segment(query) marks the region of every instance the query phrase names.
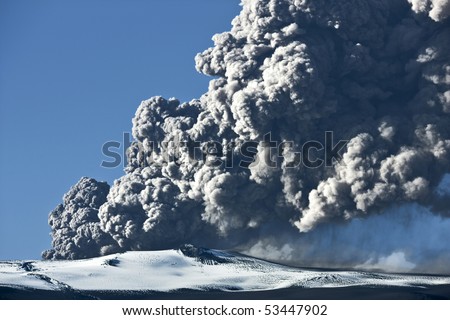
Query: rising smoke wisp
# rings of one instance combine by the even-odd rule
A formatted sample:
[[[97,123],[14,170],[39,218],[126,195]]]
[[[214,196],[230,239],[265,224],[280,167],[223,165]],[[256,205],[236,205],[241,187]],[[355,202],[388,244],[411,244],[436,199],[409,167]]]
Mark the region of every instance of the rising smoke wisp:
[[[304,0],[242,0],[242,12],[233,20],[231,31],[213,36],[215,46],[196,56],[196,67],[199,72],[215,77],[208,90],[200,99],[181,104],[178,100],[155,97],[141,103],[133,120],[133,143],[129,149],[127,171],[109,190],[94,180],[82,180],[65,196],[64,201],[50,216],[54,248],[44,253],[45,258],[85,258],[112,252],[169,248],[186,242],[233,247],[239,246],[256,255],[270,256],[269,251],[289,252],[283,256],[288,260],[322,266],[352,266],[410,258],[415,261],[402,263],[412,270],[422,270],[434,260],[449,259],[450,243],[440,247],[440,251],[432,256],[407,255],[408,245],[392,236],[384,237],[390,244],[381,246],[375,242],[348,255],[329,255],[337,246],[341,251],[349,235],[342,230],[355,223],[404,225],[407,221],[423,221],[424,226],[434,225],[436,219],[443,219],[439,236],[445,237],[450,213],[450,195],[436,191],[444,176],[450,172],[450,43],[449,0],[348,0],[344,1]],[[197,144],[202,148],[213,140],[227,147],[227,152],[215,152],[215,158],[243,158],[237,147],[246,141],[256,141],[254,160],[267,158],[266,137],[269,132],[272,140],[288,143],[273,167],[257,164],[244,166],[209,165],[209,160],[192,152],[188,144]],[[340,157],[330,165],[313,169],[289,164],[295,150],[301,150],[305,142],[321,140],[325,132],[333,132],[335,139],[349,141]],[[396,218],[392,208],[408,204],[411,213],[398,213],[402,218]],[[422,248],[414,243],[409,246],[419,252]],[[428,237],[427,229],[419,237]],[[364,227],[352,231],[361,233]]]

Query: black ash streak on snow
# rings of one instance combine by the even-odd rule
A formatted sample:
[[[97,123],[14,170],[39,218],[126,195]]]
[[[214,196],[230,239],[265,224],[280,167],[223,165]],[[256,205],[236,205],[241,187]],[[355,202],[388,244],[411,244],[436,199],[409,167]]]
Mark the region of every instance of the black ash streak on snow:
[[[128,151],[129,163],[124,176],[117,180],[108,192],[106,186],[93,180],[83,179],[65,196],[64,203],[50,215],[54,248],[44,253],[44,258],[69,259],[92,257],[113,252],[169,248],[188,242],[226,247],[239,246],[249,253],[269,258],[322,266],[379,266],[390,259],[400,259],[400,265],[414,271],[443,272],[450,261],[449,223],[450,195],[437,192],[439,184],[450,168],[450,54],[449,1],[380,0],[314,1],[302,0],[244,0],[241,14],[233,20],[232,31],[214,36],[215,46],[195,57],[198,71],[218,78],[211,81],[209,89],[200,99],[181,104],[175,99],[151,98],[140,105],[133,120],[133,134],[135,141]],[[282,161],[276,169],[260,165],[247,168],[219,168],[206,165],[200,158],[194,161],[187,150],[177,155],[176,163],[158,155],[165,144],[176,141],[218,141],[225,145],[250,140],[262,141],[268,131],[276,141],[294,141],[294,148],[284,150],[287,159],[307,141],[320,139],[326,131],[333,131],[336,138],[350,140],[342,158],[331,168],[307,169],[303,167],[289,168]],[[152,165],[148,167],[141,155],[152,152],[156,156]],[[259,158],[264,156],[264,148],[259,148]]]

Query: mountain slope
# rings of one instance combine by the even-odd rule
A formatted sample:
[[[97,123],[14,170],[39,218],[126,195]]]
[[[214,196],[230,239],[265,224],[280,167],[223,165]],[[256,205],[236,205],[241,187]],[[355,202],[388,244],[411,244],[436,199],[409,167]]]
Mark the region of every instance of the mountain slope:
[[[406,275],[351,271],[322,271],[293,268],[223,251],[198,248],[186,245],[178,250],[143,252],[129,252],[91,259],[72,261],[26,261],[0,262],[0,287],[4,288],[69,292],[95,292],[132,291],[173,292],[183,290],[208,291],[255,291],[278,290],[288,288],[332,288],[355,287],[420,287],[444,285],[450,285],[450,277]]]

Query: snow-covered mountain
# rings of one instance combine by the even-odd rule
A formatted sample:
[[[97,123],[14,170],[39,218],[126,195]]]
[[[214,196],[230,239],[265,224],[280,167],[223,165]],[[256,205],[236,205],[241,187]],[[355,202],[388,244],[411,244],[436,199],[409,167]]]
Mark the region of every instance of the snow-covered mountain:
[[[142,252],[129,252],[90,259],[73,261],[18,261],[0,262],[0,288],[55,291],[64,291],[71,290],[92,292],[97,291],[134,291],[170,292],[182,290],[217,291],[253,291],[274,290],[293,287],[306,288],[369,287],[414,287],[444,285],[450,285],[450,277],[406,275],[351,271],[323,271],[302,269],[284,266],[224,251],[198,248],[187,245],[177,250]]]

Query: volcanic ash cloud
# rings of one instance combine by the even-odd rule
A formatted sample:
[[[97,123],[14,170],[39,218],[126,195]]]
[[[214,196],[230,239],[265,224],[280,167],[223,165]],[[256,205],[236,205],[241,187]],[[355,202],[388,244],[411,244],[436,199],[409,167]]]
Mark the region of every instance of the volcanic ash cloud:
[[[116,181],[109,191],[104,188],[92,188],[83,193],[78,183],[68,194],[77,194],[71,201],[65,197],[64,204],[50,216],[55,249],[46,258],[76,258],[99,255],[113,251],[161,249],[187,242],[232,246],[258,242],[263,235],[297,231],[294,242],[323,225],[332,225],[386,211],[395,205],[412,204],[431,208],[430,215],[449,216],[450,198],[436,191],[446,173],[450,172],[450,54],[449,1],[378,0],[354,1],[243,0],[241,13],[233,20],[231,31],[213,36],[215,46],[196,56],[197,71],[214,77],[208,90],[201,98],[184,104],[175,99],[151,98],[140,105],[133,120],[133,143],[129,149],[126,174]],[[337,157],[315,168],[291,163],[307,141],[321,141],[332,131],[334,144],[342,140],[348,142]],[[271,158],[269,151],[272,141],[284,145],[277,157]],[[242,152],[242,144],[254,142],[251,157]],[[212,144],[216,150],[202,155]],[[97,198],[94,206],[85,197]],[[369,260],[365,257],[354,263],[363,264]],[[92,214],[80,213],[87,207]]]

